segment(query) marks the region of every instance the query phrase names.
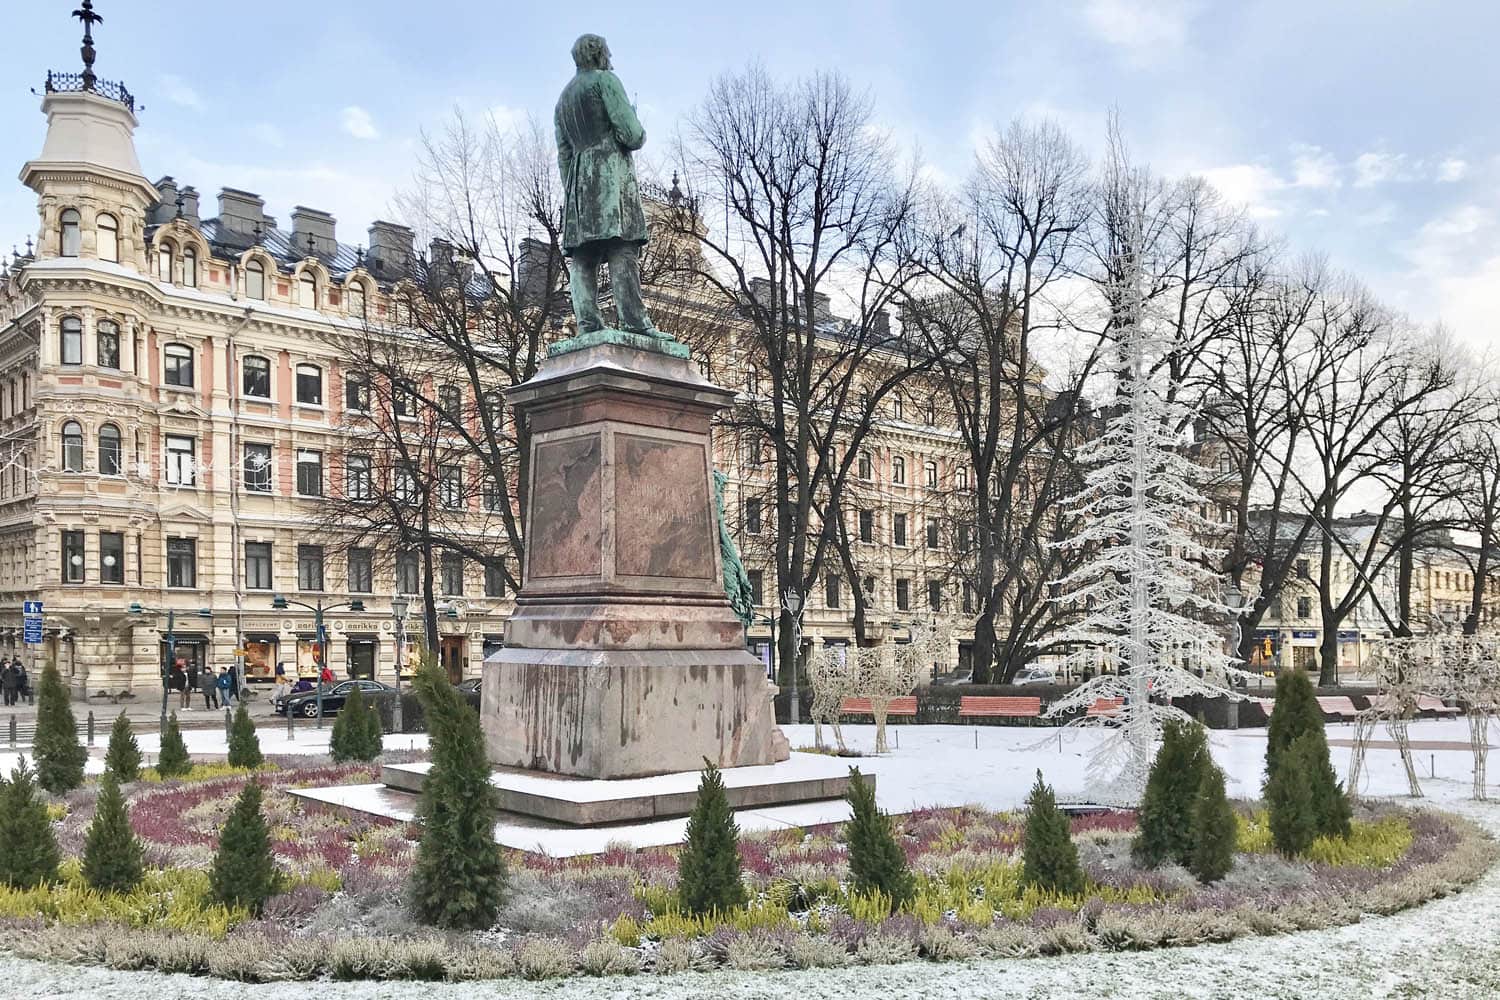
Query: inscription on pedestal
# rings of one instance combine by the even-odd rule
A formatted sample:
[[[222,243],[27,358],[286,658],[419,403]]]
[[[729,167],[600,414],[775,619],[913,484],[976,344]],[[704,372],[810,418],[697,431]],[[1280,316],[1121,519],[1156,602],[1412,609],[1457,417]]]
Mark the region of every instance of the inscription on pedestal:
[[[616,492],[616,572],[620,575],[713,579],[715,569],[712,545],[717,543],[710,522],[706,474],[702,447],[696,444],[618,433],[615,438]]]
[[[597,434],[536,445],[534,456],[531,526],[532,536],[527,545],[527,575],[537,577],[597,576],[602,573],[601,522],[600,442]]]

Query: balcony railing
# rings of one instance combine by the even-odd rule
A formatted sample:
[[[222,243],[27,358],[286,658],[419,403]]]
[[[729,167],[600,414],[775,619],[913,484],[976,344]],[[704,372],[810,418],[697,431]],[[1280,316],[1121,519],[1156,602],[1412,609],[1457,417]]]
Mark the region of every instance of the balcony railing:
[[[44,86],[47,93],[91,92],[120,103],[132,111],[136,110],[135,99],[122,82],[110,81],[93,78],[92,74],[49,71]]]

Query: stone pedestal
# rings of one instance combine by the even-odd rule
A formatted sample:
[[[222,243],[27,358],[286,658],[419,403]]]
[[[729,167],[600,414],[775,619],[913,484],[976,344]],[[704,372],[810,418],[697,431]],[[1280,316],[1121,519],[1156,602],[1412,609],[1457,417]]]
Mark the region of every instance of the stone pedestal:
[[[507,646],[484,664],[483,715],[489,755],[495,764],[593,778],[622,778],[698,770],[705,757],[722,767],[768,764],[787,757],[788,747],[774,721],[771,686],[760,661],[744,650],[744,629],[725,599],[711,471],[710,420],[733,396],[704,379],[677,344],[668,340],[660,350],[643,349],[622,338],[596,337],[580,349],[549,357],[533,379],[507,397],[532,432],[524,581],[507,632]]]

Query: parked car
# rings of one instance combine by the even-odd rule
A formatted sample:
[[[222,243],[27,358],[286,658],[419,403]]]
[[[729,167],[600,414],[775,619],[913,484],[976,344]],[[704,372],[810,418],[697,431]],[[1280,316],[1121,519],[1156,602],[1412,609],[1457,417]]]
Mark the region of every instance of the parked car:
[[[948,686],[962,684],[968,684],[971,680],[971,672],[956,672],[939,675],[933,679],[932,684],[935,686]]]
[[[324,686],[322,698],[323,715],[336,715],[357,685],[365,695],[396,690],[384,683],[368,679],[355,679]],[[280,716],[295,713],[311,719],[318,716],[318,694],[315,686],[312,691],[305,691],[282,698],[277,698],[273,703],[273,711]]]
[[[1037,684],[1052,684],[1056,682],[1056,674],[1052,668],[1039,666],[1025,668],[1017,672],[1012,681],[1013,685],[1021,686]]]

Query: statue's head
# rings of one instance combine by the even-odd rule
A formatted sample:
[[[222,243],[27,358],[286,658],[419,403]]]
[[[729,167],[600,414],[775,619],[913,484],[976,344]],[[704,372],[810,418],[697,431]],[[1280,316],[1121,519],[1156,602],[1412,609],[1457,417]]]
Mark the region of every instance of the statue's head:
[[[603,37],[595,34],[583,34],[575,42],[572,48],[572,56],[576,67],[580,70],[588,69],[607,70],[612,68],[607,43]]]

